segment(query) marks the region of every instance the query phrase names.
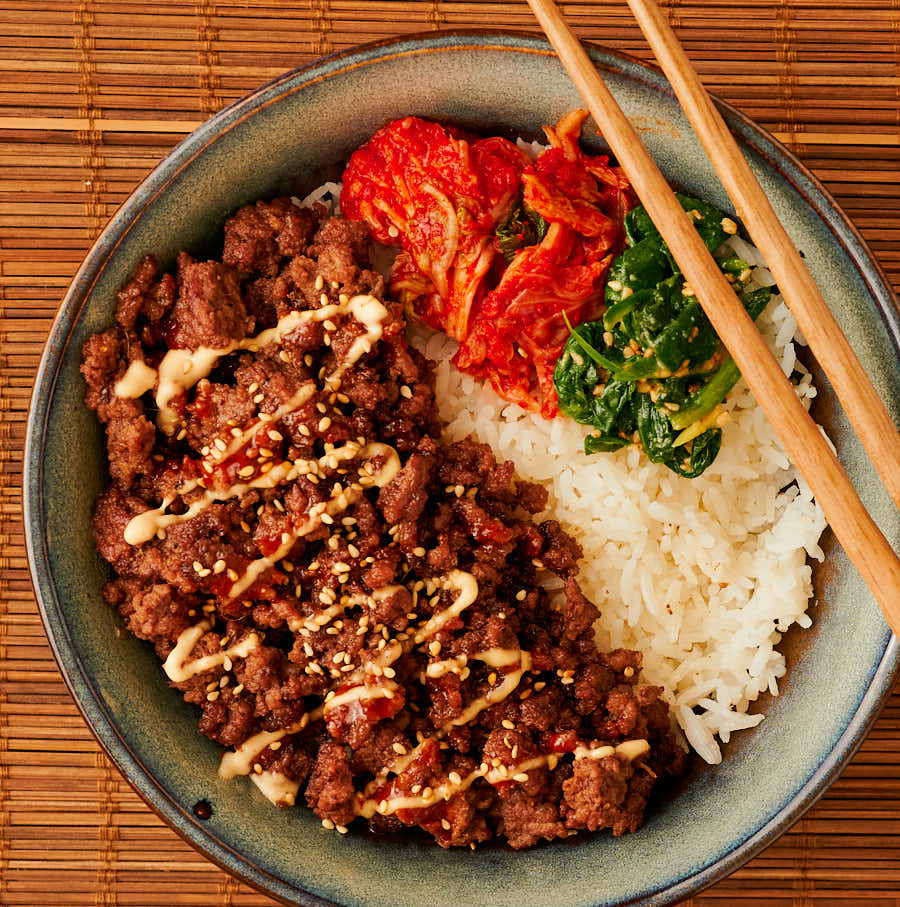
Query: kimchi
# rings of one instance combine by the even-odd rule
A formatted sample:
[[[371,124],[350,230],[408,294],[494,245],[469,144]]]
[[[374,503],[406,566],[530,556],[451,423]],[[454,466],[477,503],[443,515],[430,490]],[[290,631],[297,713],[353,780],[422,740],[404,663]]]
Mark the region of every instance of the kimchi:
[[[490,383],[500,396],[551,419],[558,412],[552,372],[572,326],[601,315],[605,276],[613,257],[624,245],[623,217],[637,202],[625,177],[606,157],[586,154],[578,145],[586,111],[573,111],[545,132],[549,147],[534,160],[503,137],[475,138],[436,123],[409,116],[386,125],[352,155],[344,174],[340,208],[346,218],[365,221],[378,243],[401,247],[390,274],[390,289],[423,323],[454,338],[461,345],[453,360],[457,368]]]

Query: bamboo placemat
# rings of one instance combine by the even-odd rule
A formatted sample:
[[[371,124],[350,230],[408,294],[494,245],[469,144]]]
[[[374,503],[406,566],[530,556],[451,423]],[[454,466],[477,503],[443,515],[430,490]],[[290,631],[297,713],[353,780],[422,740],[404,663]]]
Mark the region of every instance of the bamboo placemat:
[[[220,871],[182,842],[150,812],[99,750],[58,675],[37,614],[26,565],[20,510],[21,452],[29,393],[43,342],[62,294],[94,237],[144,174],[185,134],[225,104],[280,73],[332,51],[402,32],[477,26],[535,29],[524,2],[423,2],[419,0],[224,0],[4,0],[0,13],[0,594],[0,905],[267,905],[273,903]],[[772,130],[817,173],[862,231],[897,289],[900,277],[900,0],[667,0],[667,13],[708,86]],[[696,905],[900,904],[900,695],[898,689],[863,748],[825,798],[794,829],[744,868],[692,901]],[[622,0],[565,3],[566,14],[581,36],[649,59],[648,51]]]

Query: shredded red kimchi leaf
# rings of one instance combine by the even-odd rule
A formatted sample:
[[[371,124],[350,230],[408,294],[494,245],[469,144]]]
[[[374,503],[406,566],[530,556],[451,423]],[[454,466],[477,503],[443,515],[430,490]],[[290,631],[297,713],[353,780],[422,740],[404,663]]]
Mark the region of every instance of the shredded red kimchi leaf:
[[[389,123],[353,154],[343,177],[341,208],[347,218],[366,221],[378,243],[402,246],[389,278],[391,291],[425,323],[461,342],[453,364],[491,384],[502,397],[551,419],[558,411],[552,373],[568,334],[563,312],[573,326],[601,315],[606,270],[624,245],[623,218],[637,202],[625,176],[604,157],[587,155],[578,145],[586,111],[573,111],[545,131],[550,147],[533,163],[513,143],[498,137],[472,141],[435,123],[409,117]],[[515,250],[501,249],[497,230],[504,222],[527,225],[505,236]],[[541,236],[528,234],[531,225],[540,225]]]

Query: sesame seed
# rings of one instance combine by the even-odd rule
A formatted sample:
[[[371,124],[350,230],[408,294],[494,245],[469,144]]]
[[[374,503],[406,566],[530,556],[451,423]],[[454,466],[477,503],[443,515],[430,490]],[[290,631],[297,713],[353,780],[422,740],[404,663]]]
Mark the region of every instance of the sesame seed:
[[[503,727],[509,730],[514,730],[515,726],[513,722],[505,718],[501,723],[502,727]]]
[[[497,674],[495,672],[491,672],[488,676],[488,680],[489,684],[494,685],[492,684],[496,683],[497,678]]]
[[[330,331],[336,331],[337,327],[330,319],[326,319],[323,324],[325,330]]]
[[[635,674],[633,667],[629,666],[626,666],[623,672],[624,676],[630,678]]]
[[[343,825],[336,825],[335,829],[338,833],[343,835],[348,833],[348,828]]]
[[[733,235],[737,233],[737,223],[728,217],[722,219],[721,224],[722,229],[726,234]]]
[[[181,428],[176,436],[176,440],[183,440],[186,436],[187,432],[186,428]]]
[[[400,394],[407,399],[411,399],[413,396],[413,392],[411,388],[407,385],[403,385],[400,389]]]
[[[322,819],[322,825],[325,829],[330,830],[334,830],[335,826],[333,822],[329,819],[325,818],[326,819]]]
[[[394,752],[400,755],[407,755],[407,748],[397,741],[392,744],[392,748]]]
[[[327,513],[321,513],[321,521],[327,525],[330,525],[334,523],[333,518]]]
[[[218,574],[223,573],[226,568],[226,563],[223,559],[219,559],[214,563],[213,568],[213,573]]]
[[[529,776],[525,773],[518,773],[512,776],[514,781],[521,782],[527,782]]]
[[[426,548],[419,546],[414,548],[412,552],[414,556],[420,557],[424,557],[426,553]]]
[[[244,688],[244,684],[239,684],[233,688],[233,695],[238,695],[243,692]]]
[[[518,601],[522,601],[526,598],[527,592],[523,589],[518,591],[515,596]]]
[[[318,423],[318,429],[321,433],[325,431],[331,426],[331,420],[328,416],[324,416]]]
[[[199,573],[203,570],[203,566],[200,562],[195,560],[192,565],[194,570]]]
[[[257,394],[253,397],[253,402],[256,404],[262,403],[264,399],[264,395],[261,393]]]
[[[214,691],[207,694],[207,700],[211,702],[217,700],[221,694],[217,691]]]
[[[460,775],[456,772],[451,771],[448,775],[448,779],[455,785],[461,784],[462,780]]]
[[[315,283],[315,287],[316,291],[320,291],[324,285],[324,279],[321,274],[316,276]]]

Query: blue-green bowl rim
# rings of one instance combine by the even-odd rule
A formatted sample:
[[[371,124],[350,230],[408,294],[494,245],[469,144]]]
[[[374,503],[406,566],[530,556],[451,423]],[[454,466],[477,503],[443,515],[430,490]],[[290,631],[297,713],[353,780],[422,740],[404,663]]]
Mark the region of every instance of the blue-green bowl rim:
[[[464,47],[555,55],[543,35],[500,29],[458,29],[406,35],[369,43],[328,55],[276,78],[223,109],[185,138],[153,169],[115,213],[86,256],[62,302],[47,339],[36,376],[27,424],[23,470],[23,505],[27,555],[38,607],[56,662],[78,708],[106,754],[152,810],[188,842],[216,864],[266,894],[287,904],[330,905],[334,903],[298,888],[257,867],[219,839],[170,795],[135,755],[91,681],[73,645],[49,571],[42,488],[45,431],[59,369],[74,326],[95,283],[113,252],[153,199],[207,146],[255,111],[309,85],[359,66],[376,64],[384,58]],[[786,805],[767,822],[700,871],[625,903],[662,906],[692,895],[736,870],[786,830],[819,799],[863,741],[890,693],[900,665],[900,645],[892,635],[870,678],[869,686],[829,755]],[[775,169],[815,210],[854,265],[872,297],[895,351],[900,359],[900,304],[864,239],[819,180],[782,144],[734,106],[712,95],[732,132]],[[599,70],[614,70],[656,92],[675,97],[661,70],[625,53],[584,42]],[[286,90],[261,104],[259,100],[281,84]],[[304,73],[309,77],[296,86],[286,87]]]

